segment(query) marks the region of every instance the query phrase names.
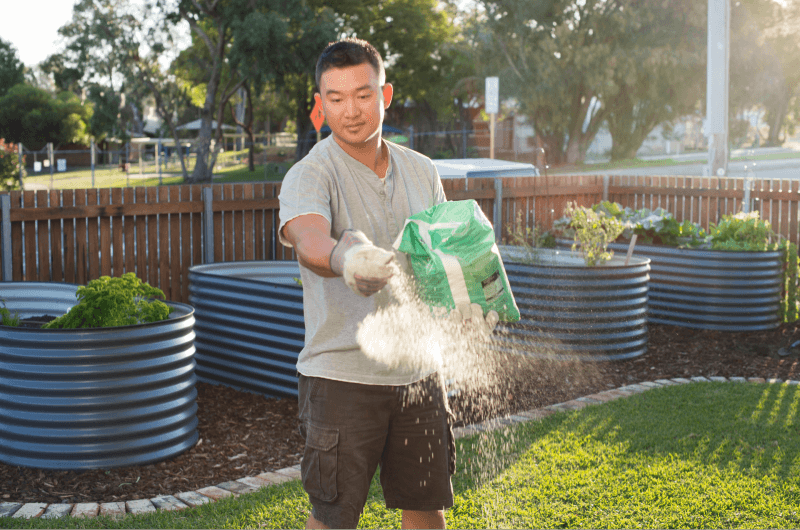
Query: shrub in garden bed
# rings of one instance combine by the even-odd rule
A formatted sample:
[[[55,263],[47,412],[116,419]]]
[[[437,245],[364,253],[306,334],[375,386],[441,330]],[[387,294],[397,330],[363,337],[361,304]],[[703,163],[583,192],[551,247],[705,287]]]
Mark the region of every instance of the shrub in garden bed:
[[[90,281],[87,285],[78,288],[76,294],[78,302],[69,312],[44,325],[45,329],[67,329],[112,327],[133,325],[148,322],[157,322],[167,319],[173,309],[160,300],[147,300],[151,298],[165,298],[164,292],[143,282],[132,273],[127,273],[122,276],[113,278],[106,276]]]

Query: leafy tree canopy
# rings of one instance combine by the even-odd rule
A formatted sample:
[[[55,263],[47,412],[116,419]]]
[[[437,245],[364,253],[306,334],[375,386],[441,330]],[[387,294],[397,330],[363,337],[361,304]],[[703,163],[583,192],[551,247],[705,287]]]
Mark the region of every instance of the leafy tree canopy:
[[[730,101],[731,123],[735,123],[736,116],[743,111],[756,108],[761,110],[769,128],[767,138],[759,138],[767,145],[781,145],[786,138],[785,133],[792,132],[800,119],[800,113],[791,112],[793,105],[800,105],[800,2],[777,3],[773,0],[736,0],[731,6],[731,34]]]
[[[41,149],[48,141],[55,144],[70,143],[88,143],[88,123],[92,117],[93,111],[91,105],[83,105],[75,93],[63,92],[54,97],[45,90],[27,85],[21,84],[13,87],[0,100],[0,136],[11,142],[17,143],[21,142],[28,149]]]
[[[674,0],[668,3],[658,0],[636,0],[628,3],[629,18],[622,34],[617,37],[613,59],[616,65],[613,83],[602,102],[608,109],[607,122],[613,143],[611,151],[612,160],[632,158],[653,129],[661,123],[668,129],[671,121],[699,110],[700,99],[705,92],[705,51],[707,26],[706,5],[692,0]]]
[[[12,44],[0,38],[0,97],[4,96],[13,86],[24,82],[24,66],[18,58],[16,50]]]

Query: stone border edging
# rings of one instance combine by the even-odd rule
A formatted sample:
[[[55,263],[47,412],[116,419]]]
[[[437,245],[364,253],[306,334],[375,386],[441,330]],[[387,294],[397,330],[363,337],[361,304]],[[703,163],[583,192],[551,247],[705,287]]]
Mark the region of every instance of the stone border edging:
[[[231,496],[235,497],[285,482],[300,479],[300,464],[294,466],[226,482],[192,491],[160,496],[148,499],[103,503],[59,504],[0,502],[0,517],[57,519],[68,515],[76,517],[90,517],[103,516],[122,517],[128,514],[139,514],[181,510],[198,506]],[[696,376],[689,378],[661,379],[622,386],[565,402],[551,405],[454,429],[454,436],[458,439],[484,432],[489,432],[512,425],[541,419],[557,412],[579,410],[590,405],[599,404],[664,386],[702,382],[761,383],[799,385],[800,381],[775,379],[709,376]]]

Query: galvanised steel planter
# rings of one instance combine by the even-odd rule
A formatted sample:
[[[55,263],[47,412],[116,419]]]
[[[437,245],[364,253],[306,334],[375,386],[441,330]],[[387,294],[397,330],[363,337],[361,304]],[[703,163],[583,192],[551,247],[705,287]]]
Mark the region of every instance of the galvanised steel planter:
[[[500,348],[538,357],[595,361],[629,359],[645,354],[647,347],[647,304],[650,264],[647,258],[632,258],[627,266],[622,258],[616,257],[602,266],[587,267],[581,257],[564,250],[540,249],[533,263],[526,262],[526,254],[520,247],[500,247],[510,285],[521,314],[520,322],[500,326],[497,340]]]
[[[194,311],[189,305],[167,302],[174,310],[168,320],[122,327],[83,329],[46,329],[0,326],[0,463],[46,469],[95,469],[155,463],[178,455],[193,446],[198,440],[193,333]],[[52,282],[2,282],[0,293],[11,313],[18,312],[23,319],[46,314],[58,317],[75,305],[78,285]]]
[[[297,397],[296,361],[305,341],[302,287],[295,281],[300,277],[299,265],[293,261],[241,261],[191,266],[189,273],[190,289],[189,301],[196,309],[196,325],[197,371],[199,380],[276,397]]]
[[[649,307],[649,322],[700,329],[734,332],[775,329],[780,323],[779,311],[782,291],[782,270],[783,256],[781,251],[736,252],[716,250],[686,249],[657,245],[636,244],[632,255],[651,259]],[[623,256],[627,251],[628,244],[614,243],[608,247]],[[571,242],[559,241],[559,247],[571,246]]]

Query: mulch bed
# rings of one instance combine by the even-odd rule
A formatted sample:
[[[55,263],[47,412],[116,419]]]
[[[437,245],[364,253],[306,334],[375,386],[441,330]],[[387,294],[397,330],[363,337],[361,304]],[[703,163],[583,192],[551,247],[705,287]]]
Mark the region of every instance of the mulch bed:
[[[297,402],[291,399],[275,399],[205,383],[197,383],[200,442],[188,451],[167,461],[145,466],[85,471],[59,471],[32,469],[0,464],[0,501],[61,503],[108,502],[148,498],[196,489],[298,464],[304,445],[297,428]],[[477,399],[473,396],[457,395],[450,403],[460,424],[468,424],[492,417],[541,407],[631,383],[666,378],[692,376],[730,376],[800,379],[800,347],[788,351],[791,355],[781,356],[778,351],[800,340],[800,325],[794,322],[770,331],[733,333],[696,330],[655,324],[649,327],[648,351],[637,359],[609,362],[558,362],[524,359],[512,368],[513,376],[485,393],[499,399]]]

